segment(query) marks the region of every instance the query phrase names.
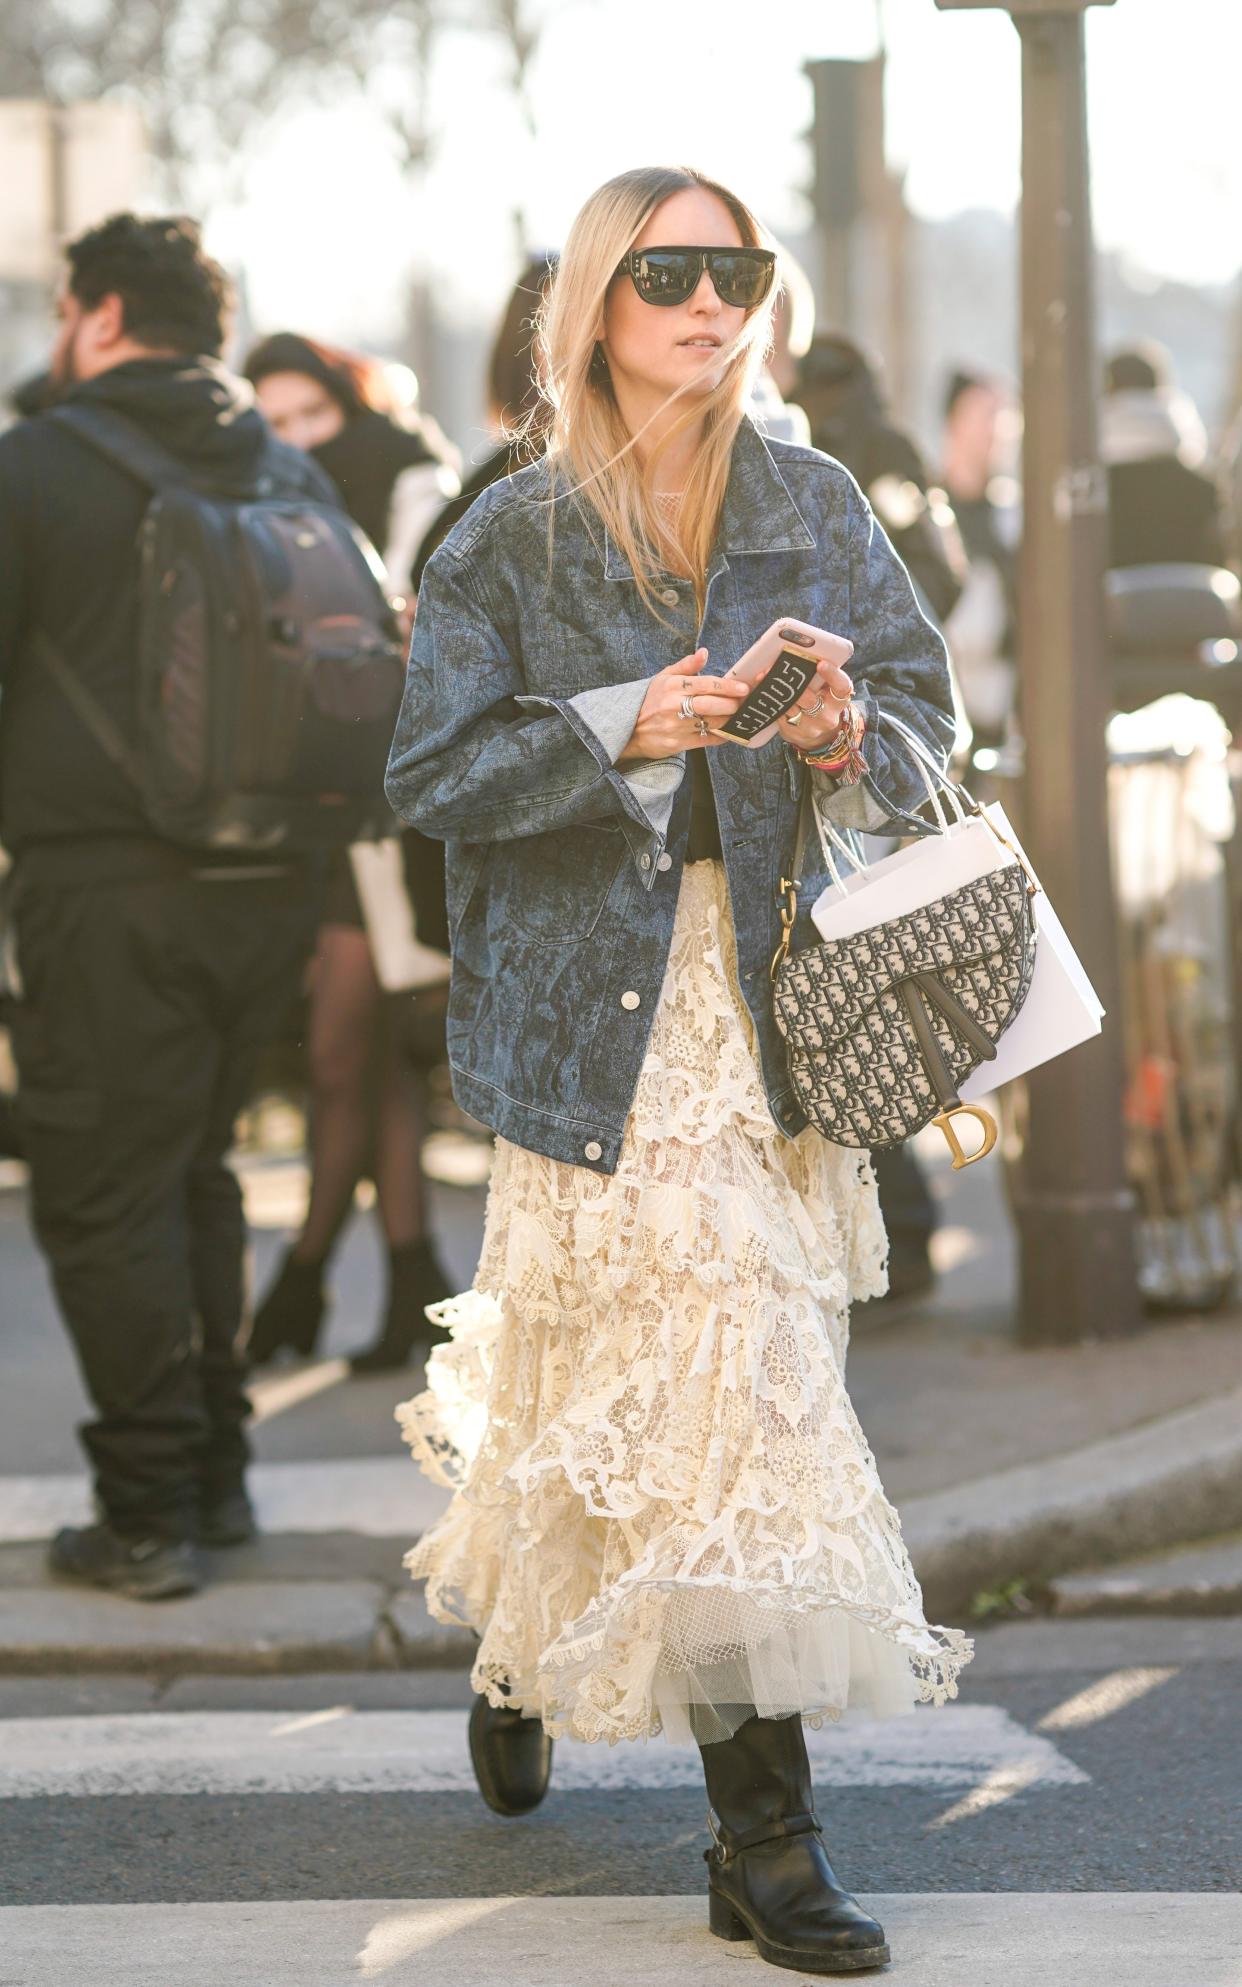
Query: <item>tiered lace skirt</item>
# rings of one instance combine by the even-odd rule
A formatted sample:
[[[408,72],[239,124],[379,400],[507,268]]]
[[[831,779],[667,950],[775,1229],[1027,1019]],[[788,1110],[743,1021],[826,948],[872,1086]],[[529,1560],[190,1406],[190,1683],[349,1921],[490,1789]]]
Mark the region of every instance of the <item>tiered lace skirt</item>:
[[[455,1492],[445,1514],[406,1558],[436,1618],[479,1633],[474,1688],[542,1720],[550,1733],[590,1740],[720,1738],[750,1713],[835,1718],[849,1703],[886,1715],[952,1696],[972,1646],[959,1631],[929,1626],[899,1525],[844,1387],[850,1301],[882,1292],[886,1247],[869,1161],[808,1132],[791,1142],[773,1124],[758,1069],[752,1024],[739,992],[723,866],[704,862],[685,870],[667,973],[616,1174],[608,1178],[499,1141],[475,1288],[432,1313],[452,1326],[452,1339],[430,1355],[426,1391],[397,1410],[422,1469]]]

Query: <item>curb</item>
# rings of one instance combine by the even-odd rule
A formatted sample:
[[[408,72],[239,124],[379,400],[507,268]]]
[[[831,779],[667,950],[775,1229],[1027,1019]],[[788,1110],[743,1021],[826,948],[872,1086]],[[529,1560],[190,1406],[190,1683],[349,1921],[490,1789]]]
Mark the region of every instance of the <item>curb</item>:
[[[997,1473],[933,1495],[909,1500],[902,1511],[904,1533],[932,1618],[953,1617],[968,1611],[975,1594],[1017,1578],[1042,1580],[1242,1528],[1242,1389],[1059,1457]]]
[[[904,1502],[903,1528],[931,1619],[951,1621],[967,1616],[975,1594],[1020,1578],[1044,1583],[1091,1568],[1242,1529],[1242,1389],[1084,1448]],[[100,1593],[30,1584],[0,1587],[0,1675],[145,1674],[161,1677],[468,1668],[477,1645],[472,1633],[432,1621],[422,1592],[374,1579],[271,1577],[281,1563],[279,1550],[265,1577],[221,1582],[186,1600],[146,1606]],[[1131,1612],[1119,1595],[1095,1598],[1094,1607]],[[1094,1610],[1085,1594],[1065,1612]],[[1201,1599],[1195,1612],[1215,1612],[1221,1605]],[[1189,1580],[1175,1585],[1185,1607]],[[1132,1569],[1115,1569],[1123,1588]]]
[[[1053,1613],[1060,1618],[1148,1615],[1222,1617],[1242,1615],[1242,1535],[1189,1547],[1165,1556],[1134,1559],[1106,1570],[1067,1575],[1053,1581],[1050,1591]]]
[[[298,1674],[469,1668],[478,1642],[468,1630],[442,1626],[430,1617],[422,1593],[407,1589],[394,1593],[373,1581],[334,1580],[220,1582],[182,1600],[143,1604],[101,1592],[58,1586],[0,1588],[0,1677],[139,1674],[166,1681],[185,1676]]]

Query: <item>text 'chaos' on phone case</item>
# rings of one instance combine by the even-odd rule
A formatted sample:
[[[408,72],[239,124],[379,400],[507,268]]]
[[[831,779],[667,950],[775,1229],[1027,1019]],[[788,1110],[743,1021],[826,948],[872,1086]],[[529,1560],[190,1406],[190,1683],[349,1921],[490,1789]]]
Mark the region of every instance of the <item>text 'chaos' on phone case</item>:
[[[743,741],[751,739],[786,713],[815,678],[817,671],[817,658],[783,648],[769,670],[731,717],[721,722],[716,728],[721,733]]]

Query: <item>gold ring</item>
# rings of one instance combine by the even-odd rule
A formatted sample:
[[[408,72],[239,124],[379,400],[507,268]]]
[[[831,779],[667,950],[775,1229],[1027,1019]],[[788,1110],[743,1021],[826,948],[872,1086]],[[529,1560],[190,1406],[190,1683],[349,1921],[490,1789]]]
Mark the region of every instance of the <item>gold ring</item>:
[[[786,715],[786,721],[789,725],[794,726],[801,723],[803,715],[803,709],[800,707],[796,707]]]

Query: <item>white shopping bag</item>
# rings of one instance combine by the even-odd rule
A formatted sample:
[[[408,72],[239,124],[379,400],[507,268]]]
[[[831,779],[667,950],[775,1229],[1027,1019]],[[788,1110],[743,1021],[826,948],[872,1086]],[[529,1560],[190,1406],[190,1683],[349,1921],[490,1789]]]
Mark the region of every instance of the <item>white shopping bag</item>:
[[[974,813],[966,812],[953,788],[945,788],[954,818],[950,820],[928,781],[941,831],[866,867],[858,866],[851,850],[816,813],[826,860],[834,879],[812,908],[811,918],[823,939],[848,937],[914,911],[1008,863],[1021,860],[1033,882],[1039,883],[1001,806],[993,804]],[[987,1061],[959,1086],[962,1100],[969,1103],[1100,1033],[1104,1010],[1042,886],[1034,899],[1038,935],[1032,983],[1025,1002],[998,1042],[996,1060]],[[910,735],[912,754],[927,773],[920,743]],[[838,860],[842,854],[855,866],[854,873],[842,876]]]
[[[1035,967],[1027,999],[998,1042],[996,1060],[985,1063],[959,1087],[964,1102],[976,1101],[988,1092],[1100,1034],[1105,1011],[1055,911],[1041,885],[1035,900],[1037,936]],[[983,811],[1002,838],[1017,850],[1019,845],[1002,807],[994,803]],[[1023,860],[1029,874],[1038,882],[1023,850]]]
[[[415,932],[412,905],[405,884],[401,847],[396,837],[374,842],[361,842],[350,845],[349,855],[377,977],[385,992],[414,991],[446,983],[452,969],[448,955],[420,943]]]

